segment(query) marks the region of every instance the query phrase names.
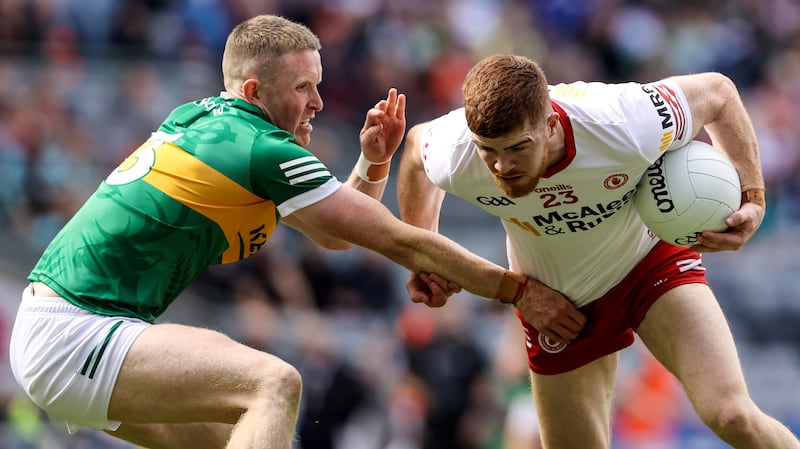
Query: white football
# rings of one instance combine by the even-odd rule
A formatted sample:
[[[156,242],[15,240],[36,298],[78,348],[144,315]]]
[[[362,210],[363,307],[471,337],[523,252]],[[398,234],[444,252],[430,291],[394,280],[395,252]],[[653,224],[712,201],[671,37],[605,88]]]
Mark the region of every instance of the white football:
[[[678,246],[690,246],[696,243],[696,237],[705,230],[720,231],[727,229],[725,219],[740,207],[741,195],[740,181],[736,170],[726,155],[709,144],[699,141],[693,141],[678,149],[667,152],[648,168],[638,184],[634,199],[634,204],[640,216],[649,229],[663,241]]]

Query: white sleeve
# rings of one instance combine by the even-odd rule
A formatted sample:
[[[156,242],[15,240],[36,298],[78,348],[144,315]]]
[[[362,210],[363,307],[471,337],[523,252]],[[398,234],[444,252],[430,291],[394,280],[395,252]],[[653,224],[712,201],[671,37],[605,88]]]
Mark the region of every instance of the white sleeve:
[[[627,127],[631,136],[645,156],[650,160],[654,160],[666,151],[674,150],[686,144],[692,140],[692,119],[688,104],[684,94],[677,84],[669,80],[662,80],[653,83],[645,84],[639,84],[631,83],[620,98],[620,108],[626,116]]]
[[[452,191],[452,174],[455,168],[454,160],[457,156],[456,151],[460,144],[471,141],[472,135],[466,123],[464,108],[459,108],[432,121],[422,135],[419,149],[426,173],[430,180],[436,185],[446,191]]]

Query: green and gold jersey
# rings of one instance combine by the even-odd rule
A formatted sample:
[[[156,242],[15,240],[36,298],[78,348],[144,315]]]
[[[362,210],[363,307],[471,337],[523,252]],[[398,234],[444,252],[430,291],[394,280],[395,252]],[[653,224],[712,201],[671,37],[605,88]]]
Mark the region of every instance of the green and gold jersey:
[[[342,185],[316,156],[294,143],[293,135],[268,122],[260,110],[244,101],[225,97],[210,97],[177,107],[152,136],[104,180],[96,191],[51,242],[29,276],[28,280],[44,282],[71,303],[99,314],[130,316],[153,322],[204,269],[213,264],[235,262],[254,254],[264,245],[281,217],[321,200],[336,191]]]

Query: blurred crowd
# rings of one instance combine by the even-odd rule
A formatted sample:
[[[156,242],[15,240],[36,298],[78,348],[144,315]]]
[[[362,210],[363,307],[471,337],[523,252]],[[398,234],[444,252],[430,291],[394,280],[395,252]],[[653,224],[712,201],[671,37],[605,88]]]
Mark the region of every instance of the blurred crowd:
[[[42,249],[108,173],[144,140],[174,106],[222,91],[220,60],[227,32],[242,19],[261,13],[278,14],[309,25],[322,39],[324,109],[317,117],[310,148],[344,180],[358,155],[358,133],[366,111],[392,86],[407,94],[409,124],[427,120],[460,105],[462,77],[476,60],[493,53],[520,53],[540,61],[551,83],[576,81],[649,81],[673,74],[713,70],[727,74],[737,83],[756,127],[768,189],[768,217],[755,240],[768,240],[800,225],[800,126],[800,3],[794,0],[583,0],[0,0],[0,236],[6,247],[0,257],[14,262],[23,276]],[[402,270],[376,255],[357,249],[336,253],[321,250],[289,229],[281,229],[253,260],[208,270],[169,312],[169,319],[212,326],[294,363],[303,373],[305,394],[299,429],[299,449],[531,449],[536,438],[536,417],[528,396],[524,353],[515,316],[503,307],[461,294],[440,311],[407,304]],[[696,422],[671,378],[643,352],[634,348],[623,360],[615,449],[689,447],[687,441],[705,441],[704,449],[716,447]],[[2,396],[0,446],[7,448],[126,448],[96,432],[83,431],[67,439],[21,397],[11,394]],[[800,318],[795,289],[790,286],[774,292],[761,329],[734,322],[734,329],[752,339],[777,340],[784,356],[800,347],[800,326],[780,326],[782,334],[767,334],[773,316]],[[503,232],[484,219],[460,220],[458,211],[442,217],[443,230],[472,233],[476,245],[490,239],[500,246]],[[718,278],[719,289],[744,308],[740,287],[731,276]],[[759,285],[765,259],[753,258],[747,281]],[[629,406],[645,394],[659,413]],[[732,317],[758,318],[746,309],[731,310]],[[486,256],[502,262],[504,250],[493,247]],[[391,181],[384,201],[392,207],[394,192]],[[790,254],[777,262],[796,268]],[[771,248],[757,254],[776,257]],[[736,269],[722,259],[723,269]],[[794,249],[785,241],[778,249]]]

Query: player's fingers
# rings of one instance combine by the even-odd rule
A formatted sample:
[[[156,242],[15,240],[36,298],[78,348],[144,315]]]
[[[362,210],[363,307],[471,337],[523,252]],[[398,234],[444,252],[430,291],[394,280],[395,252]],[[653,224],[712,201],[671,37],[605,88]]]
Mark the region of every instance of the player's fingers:
[[[410,300],[415,303],[423,303],[427,301],[428,297],[427,293],[424,290],[423,285],[424,285],[416,274],[411,273],[406,283],[406,289],[409,295]]]
[[[435,288],[430,291],[430,293],[425,302],[429,307],[437,308],[445,305],[448,299],[448,295],[440,289]]]
[[[386,112],[380,109],[376,108],[372,108],[367,112],[366,117],[365,124],[365,128],[369,126],[375,125],[380,123],[383,117],[385,116]]]
[[[450,295],[459,291],[460,291],[461,287],[459,285],[449,281],[445,278],[435,273],[431,273],[427,275],[427,278],[430,282],[434,283],[443,290],[446,294]]]
[[[385,100],[383,99],[377,102],[373,107],[373,109],[379,110],[387,113],[390,117],[394,116],[396,107],[395,102],[396,104],[396,98],[392,98],[391,91]]]
[[[426,299],[425,304],[432,308],[437,308],[441,307],[445,305],[447,301],[447,296],[443,294],[433,295]]]
[[[710,244],[698,244],[693,246],[689,247],[690,250],[695,252],[702,253],[707,253],[720,252],[726,250],[725,248],[721,248],[716,245],[711,246]]]
[[[429,298],[428,302],[439,304],[449,296],[447,292],[442,287],[432,281],[426,284],[428,290]]]
[[[397,98],[398,94],[396,88],[390,88],[386,100],[385,100],[387,108],[386,108],[388,115],[393,116],[396,112],[397,102]]]
[[[441,284],[434,280],[432,276],[425,277],[427,287],[433,295],[439,294],[443,295],[446,294],[446,288]]]
[[[425,287],[427,287],[427,295],[426,304],[432,307],[441,307],[448,301],[449,294],[444,287],[434,280],[432,275],[428,273],[420,273],[419,278],[425,282]]]
[[[740,210],[734,212],[726,218],[725,223],[730,227],[735,227],[741,225],[747,221],[747,216]]]
[[[699,252],[712,252],[730,250],[735,250],[741,248],[744,244],[747,238],[747,234],[740,231],[732,230],[727,232],[721,233],[706,231],[697,237],[698,244],[692,248]]]
[[[582,321],[577,317],[570,315],[563,320],[561,324],[567,329],[572,332],[576,333],[581,331],[584,327],[585,323],[585,317]]]
[[[397,98],[397,103],[395,111],[395,117],[398,119],[403,119],[405,115],[405,112],[407,99],[405,94],[399,94]]]
[[[564,338],[557,333],[550,329],[544,329],[539,332],[550,340],[554,342],[565,344],[570,344],[571,340]]]
[[[585,314],[584,314],[576,308],[572,308],[568,313],[568,322],[572,323],[570,329],[577,331],[581,330],[585,326],[587,319]]]
[[[417,291],[413,292],[409,291],[409,297],[412,302],[417,303],[423,303],[427,302],[427,296]]]
[[[418,273],[418,277],[430,288],[433,286],[442,286],[437,281],[442,278],[437,275],[431,273],[423,272]]]
[[[379,134],[380,130],[379,126],[375,125],[371,125],[363,130],[360,137],[360,140],[364,148],[367,148],[378,141]]]
[[[569,326],[572,326],[570,320],[565,320],[565,321],[558,323],[554,327],[554,332],[567,341],[571,341],[578,336],[580,329],[574,330]]]
[[[462,288],[461,286],[453,282],[448,282],[448,291],[452,294],[458,293],[461,292]]]

